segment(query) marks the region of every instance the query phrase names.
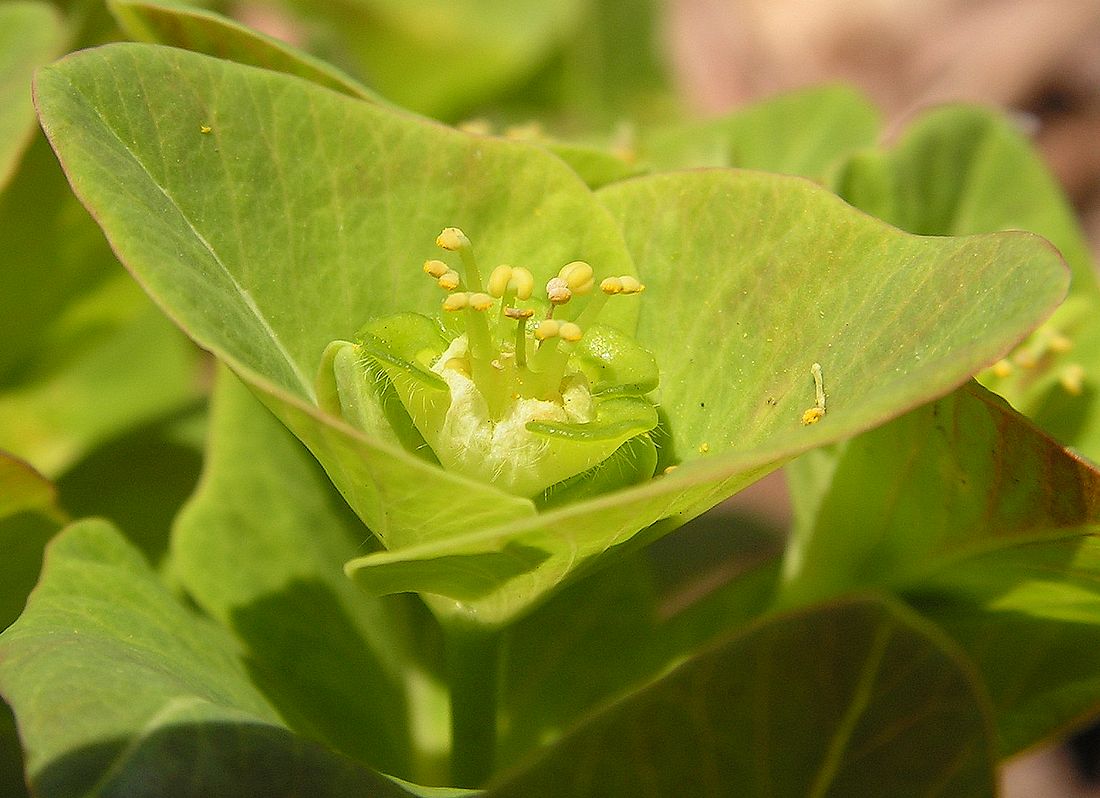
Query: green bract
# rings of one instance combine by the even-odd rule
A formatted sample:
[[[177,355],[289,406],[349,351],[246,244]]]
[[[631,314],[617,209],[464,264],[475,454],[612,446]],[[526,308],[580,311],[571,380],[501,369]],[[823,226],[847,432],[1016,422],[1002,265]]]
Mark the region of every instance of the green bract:
[[[1065,268],[1046,242],[1021,234],[932,239],[908,235],[862,214],[807,180],[724,168],[626,179],[594,192],[564,163],[538,146],[456,131],[289,76],[160,46],[119,44],[75,54],[37,76],[40,116],[78,195],[94,213],[123,263],[194,340],[228,364],[317,457],[341,493],[386,549],[351,560],[347,570],[370,592],[414,591],[445,598],[433,607],[497,626],[528,610],[578,572],[607,559],[645,529],[648,540],[670,530],[803,451],[856,434],[948,391],[1003,355],[1054,307],[1065,293]],[[442,378],[417,357],[436,334],[436,351],[450,346],[426,319],[368,328],[357,350],[343,344],[366,322],[435,306],[442,290],[410,264],[430,253],[430,235],[455,223],[474,236],[480,262],[523,264],[537,286],[555,279],[563,265],[582,259],[603,275],[632,276],[647,287],[643,297],[609,301],[598,318],[654,355],[661,382],[649,395],[658,412],[653,451],[619,445],[652,427],[652,417],[633,407],[653,387],[639,354],[600,358],[614,333],[581,347],[573,362],[591,386],[611,387],[600,406],[632,420],[618,442],[569,441],[570,426],[534,428],[555,446],[593,450],[510,490],[456,469],[458,449],[444,431]],[[822,368],[829,415],[809,428],[800,421],[815,399],[812,364]],[[365,392],[363,365],[386,380]],[[455,292],[482,294],[470,280]],[[506,401],[507,392],[487,391],[489,401]],[[410,399],[436,399],[434,412]],[[578,326],[592,328],[578,302]]]
[[[370,322],[359,331],[357,344],[337,341],[327,347],[317,388],[322,407],[343,416],[367,433],[397,441],[449,469],[521,496],[545,498],[556,493],[550,487],[571,477],[603,475],[603,490],[649,478],[656,463],[655,446],[648,434],[657,424],[657,411],[642,395],[657,386],[657,366],[652,356],[619,330],[591,324],[610,294],[639,293],[645,288],[631,276],[607,278],[596,292],[593,268],[582,260],[569,263],[547,284],[547,303],[532,297],[533,276],[526,268],[498,265],[484,285],[468,237],[453,227],[440,235],[441,247],[458,249],[465,264],[465,281],[441,260],[427,260],[424,270],[450,292],[442,305],[449,318],[436,320],[412,312]],[[568,314],[574,294],[587,304],[580,313]],[[611,471],[601,467],[621,447],[626,447]],[[648,469],[617,467],[621,460],[648,463]],[[457,244],[446,247],[448,233]]]

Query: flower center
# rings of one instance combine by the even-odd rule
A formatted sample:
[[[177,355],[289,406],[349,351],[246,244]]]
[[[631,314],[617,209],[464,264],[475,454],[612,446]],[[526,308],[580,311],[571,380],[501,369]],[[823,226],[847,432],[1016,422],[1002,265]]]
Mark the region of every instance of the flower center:
[[[422,454],[421,440],[444,468],[490,483],[517,495],[562,501],[575,491],[591,492],[592,483],[608,489],[652,476],[657,454],[648,434],[657,424],[656,409],[644,396],[658,384],[654,358],[623,332],[596,322],[601,309],[611,297],[640,294],[645,288],[632,274],[605,278],[597,285],[593,268],[582,260],[566,264],[547,282],[545,298],[535,296],[535,280],[529,269],[500,264],[484,280],[468,236],[456,228],[446,228],[435,241],[440,248],[458,254],[461,271],[436,258],[425,262],[423,269],[445,292],[440,319],[409,313],[370,322],[360,330],[357,344],[333,343],[326,352],[326,365],[333,370],[335,389],[318,393],[335,397],[331,408],[369,432],[393,439]],[[562,319],[562,306],[579,301],[586,302],[572,320]],[[341,355],[341,347],[354,347],[352,356]]]

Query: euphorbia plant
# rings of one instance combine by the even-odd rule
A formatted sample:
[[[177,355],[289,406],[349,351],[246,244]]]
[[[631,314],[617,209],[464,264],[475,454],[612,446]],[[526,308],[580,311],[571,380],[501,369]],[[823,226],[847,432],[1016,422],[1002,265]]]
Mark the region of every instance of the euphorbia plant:
[[[806,179],[725,168],[644,173],[591,189],[568,147],[461,132],[385,105],[353,82],[207,14],[118,2],[122,19],[145,19],[145,30],[202,31],[266,69],[166,47],[122,43],[75,54],[37,74],[38,114],[72,185],[136,280],[186,333],[225,364],[214,400],[205,479],[172,528],[166,580],[209,618],[190,612],[106,523],[80,521],[55,541],[36,595],[0,645],[0,684],[19,718],[32,784],[45,795],[132,790],[136,775],[169,766],[168,750],[191,743],[215,761],[188,765],[205,791],[419,794],[408,782],[484,786],[494,795],[587,794],[722,794],[772,782],[779,793],[858,794],[889,783],[978,795],[990,791],[997,749],[990,722],[1017,747],[1053,729],[986,695],[990,674],[976,675],[966,640],[943,633],[929,598],[975,551],[1028,567],[1018,544],[1055,542],[1071,557],[1095,513],[1097,474],[976,386],[950,392],[1005,355],[1061,301],[1069,278],[1055,250],[1023,232],[941,238],[912,236],[866,215]],[[639,551],[796,455],[861,434],[913,411],[861,441],[921,438],[920,418],[961,418],[918,485],[972,510],[912,532],[907,553],[891,551],[880,579],[837,578],[821,589],[815,544],[802,533],[779,572],[776,559],[670,619],[659,619]],[[533,696],[524,674],[543,667],[543,652],[558,690]],[[16,508],[49,507],[48,490],[20,471],[27,499]],[[706,130],[651,140],[669,159]],[[957,467],[970,489],[943,476],[955,450],[974,454]],[[830,486],[824,477],[796,498],[807,508]],[[1083,712],[1081,693],[1060,708],[1064,718]],[[588,626],[601,631],[577,644],[570,635]],[[879,595],[833,598],[870,585]]]

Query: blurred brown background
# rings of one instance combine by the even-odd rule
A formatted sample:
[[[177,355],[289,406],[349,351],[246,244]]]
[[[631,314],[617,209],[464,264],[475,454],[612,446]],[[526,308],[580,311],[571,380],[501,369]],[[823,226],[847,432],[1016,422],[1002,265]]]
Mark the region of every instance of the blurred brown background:
[[[1080,212],[1095,251],[1100,240],[1100,0],[671,0],[666,7],[667,39],[676,78],[683,95],[701,112],[718,112],[789,89],[832,81],[847,81],[861,88],[884,110],[893,130],[922,107],[955,100],[991,104],[1016,112],[1023,128],[1032,135]]]

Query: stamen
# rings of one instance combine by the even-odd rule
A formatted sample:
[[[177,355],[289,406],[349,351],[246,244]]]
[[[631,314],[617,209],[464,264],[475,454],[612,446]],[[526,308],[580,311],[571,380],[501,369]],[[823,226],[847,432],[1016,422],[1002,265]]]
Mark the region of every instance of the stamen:
[[[486,293],[480,292],[470,293],[468,300],[468,306],[475,311],[484,311],[489,309],[494,302],[493,297]]]
[[[505,309],[504,314],[509,318],[518,321],[514,346],[516,363],[519,368],[525,369],[527,365],[527,349],[526,330],[527,320],[533,316],[533,309],[519,309],[510,307]]]
[[[578,324],[571,322],[562,322],[559,328],[558,334],[561,339],[568,342],[578,342],[583,336],[583,332]]]
[[[469,303],[469,294],[465,292],[459,292],[448,295],[443,301],[442,306],[443,310],[450,312],[456,312],[465,309]]]
[[[424,272],[432,277],[437,279],[441,277],[450,270],[446,263],[440,260],[435,259],[425,260],[423,267]]]
[[[641,293],[645,290],[645,286],[636,278],[630,275],[619,276],[619,280],[622,287],[621,293],[629,295]]]
[[[470,242],[466,235],[457,227],[449,227],[443,229],[441,233],[437,236],[436,243],[440,248],[451,251],[457,251],[470,247]]]
[[[565,281],[566,285],[574,294],[582,296],[588,294],[594,286],[593,269],[586,261],[574,261],[562,267],[557,277]]]
[[[815,406],[806,410],[802,415],[801,422],[804,425],[809,425],[817,423],[826,413],[826,396],[823,384],[822,368],[820,364],[814,362],[811,367],[811,373],[814,379],[815,385],[816,402]]]
[[[1002,359],[995,363],[991,368],[993,375],[997,377],[1004,378],[1010,376],[1014,370],[1012,363],[1006,359]]]
[[[458,288],[461,282],[461,278],[457,271],[449,269],[440,276],[437,281],[439,286],[445,290],[452,291]]]
[[[487,292],[494,297],[499,298],[503,297],[507,291],[510,282],[512,278],[513,270],[511,266],[505,265],[500,265],[493,270],[487,282]]]
[[[546,288],[547,296],[552,305],[561,305],[569,302],[572,297],[572,292],[567,282],[560,277],[555,277],[548,281]]]
[[[607,295],[614,295],[622,293],[623,288],[621,279],[616,277],[608,277],[601,281],[600,288],[603,293]]]
[[[535,329],[534,334],[535,338],[541,341],[545,341],[549,339],[555,338],[559,335],[561,324],[559,321],[552,319],[541,320]]]

